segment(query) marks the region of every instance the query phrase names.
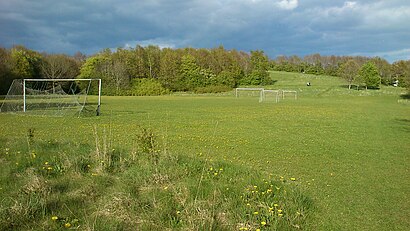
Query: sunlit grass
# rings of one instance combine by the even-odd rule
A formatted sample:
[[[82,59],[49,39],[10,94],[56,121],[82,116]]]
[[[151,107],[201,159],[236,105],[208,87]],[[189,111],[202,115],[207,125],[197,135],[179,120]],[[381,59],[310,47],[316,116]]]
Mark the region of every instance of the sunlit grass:
[[[257,97],[235,98],[233,92],[215,95],[197,95],[185,94],[155,97],[103,97],[102,116],[78,118],[0,114],[0,161],[2,165],[0,190],[2,223],[9,225],[13,222],[21,229],[61,229],[74,228],[96,230],[131,229],[138,226],[141,230],[160,229],[209,229],[216,226],[220,230],[277,230],[290,229],[325,230],[405,230],[410,224],[407,216],[410,212],[410,202],[406,200],[410,187],[408,176],[410,141],[410,106],[400,101],[401,88],[383,87],[379,90],[347,90],[344,82],[332,77],[275,72],[272,77],[279,81],[265,88],[298,90],[298,100],[287,98],[277,103],[272,101],[259,103]],[[151,128],[156,137],[160,158],[158,164],[148,157],[136,143],[142,128]],[[33,129],[34,141],[29,141],[29,129]],[[117,160],[114,165],[105,165],[111,159]],[[290,196],[284,195],[282,189],[286,189]],[[309,87],[305,86],[307,81],[313,84]],[[96,155],[97,145],[100,155]]]

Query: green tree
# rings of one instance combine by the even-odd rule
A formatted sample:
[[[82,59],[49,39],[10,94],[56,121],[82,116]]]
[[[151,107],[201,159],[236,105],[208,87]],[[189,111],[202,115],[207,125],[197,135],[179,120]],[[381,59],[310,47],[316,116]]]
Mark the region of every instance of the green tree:
[[[251,70],[268,71],[269,67],[269,61],[268,57],[264,54],[264,52],[260,50],[255,50],[257,51],[251,51],[251,55],[250,60]]]
[[[181,67],[180,65],[181,71],[181,78],[184,83],[184,90],[193,90],[198,87],[204,87],[205,85],[205,79],[203,75],[201,73],[201,69],[196,63],[195,58],[191,55],[184,55],[181,60]]]
[[[377,66],[378,71],[381,78],[381,83],[385,85],[388,85],[392,84],[392,69],[391,64],[389,64],[386,60],[379,57],[376,57],[370,60]]]
[[[39,53],[30,50],[22,46],[16,46],[11,49],[11,60],[12,64],[11,65],[12,69],[11,70],[16,78],[40,78],[41,76],[40,65],[42,61],[41,55]]]
[[[356,61],[352,59],[349,60],[340,66],[339,71],[338,69],[339,76],[346,80],[348,82],[348,86],[350,90],[352,84],[355,80],[356,79],[360,68]]]
[[[11,84],[14,78],[14,77],[11,71],[12,70],[11,63],[11,58],[10,53],[7,49],[3,48],[0,47],[0,95],[6,95]]]
[[[181,59],[180,52],[177,52],[179,51],[168,48],[164,48],[161,53],[160,64],[160,72],[158,78],[158,79],[164,87],[173,91],[179,90],[183,89],[182,84],[180,72]]]
[[[374,88],[378,88],[380,84],[381,80],[378,70],[376,66],[373,62],[369,61],[362,66],[359,72],[359,75],[363,81],[367,90],[368,87]]]
[[[397,61],[392,64],[392,78],[399,81],[399,86],[404,87],[405,87],[410,90],[410,60],[406,61],[402,60],[398,61]]]
[[[268,57],[265,55],[263,51],[257,51],[251,51],[250,64],[251,69],[250,73],[246,75],[246,77],[241,80],[241,84],[246,85],[267,85],[272,83],[272,79],[271,81],[268,70],[270,65]]]

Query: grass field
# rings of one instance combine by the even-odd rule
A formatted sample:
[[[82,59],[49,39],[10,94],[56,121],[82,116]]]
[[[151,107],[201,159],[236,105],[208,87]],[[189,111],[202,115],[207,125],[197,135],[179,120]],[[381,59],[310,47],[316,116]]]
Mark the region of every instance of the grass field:
[[[234,97],[234,92],[215,95],[196,95],[186,94],[152,97],[102,97],[101,117],[42,117],[26,115],[0,114],[0,201],[0,225],[26,230],[77,228],[81,230],[143,229],[255,230],[407,230],[410,225],[410,180],[410,103],[400,98],[401,88],[383,87],[379,90],[348,90],[340,79],[330,77],[278,72],[271,72],[276,84],[265,88],[293,90],[298,91],[298,100],[288,97],[278,103],[271,101],[259,103],[257,97]],[[313,85],[306,87],[307,80]]]

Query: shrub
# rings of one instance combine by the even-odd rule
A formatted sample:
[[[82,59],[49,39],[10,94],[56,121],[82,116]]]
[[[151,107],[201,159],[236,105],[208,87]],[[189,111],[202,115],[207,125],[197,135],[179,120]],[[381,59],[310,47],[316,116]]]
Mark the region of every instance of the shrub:
[[[143,79],[134,79],[132,82],[132,87],[131,94],[135,96],[148,96],[163,95],[169,93],[169,89],[164,88],[158,80],[145,78]]]

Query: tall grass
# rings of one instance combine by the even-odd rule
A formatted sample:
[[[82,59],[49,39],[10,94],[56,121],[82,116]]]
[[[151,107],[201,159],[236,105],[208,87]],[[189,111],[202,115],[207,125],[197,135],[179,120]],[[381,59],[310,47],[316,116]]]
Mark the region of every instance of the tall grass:
[[[288,229],[305,226],[313,210],[313,201],[301,193],[294,181],[276,180],[270,176],[262,177],[261,173],[253,170],[222,161],[211,161],[207,159],[199,159],[166,151],[164,144],[151,129],[140,128],[133,136],[135,146],[129,150],[118,147],[113,142],[109,129],[94,127],[95,144],[63,142],[58,140],[38,140],[34,129],[29,129],[27,135],[27,145],[10,146],[15,143],[8,140],[2,140],[3,149],[0,156],[2,164],[1,177],[1,191],[0,224],[1,230],[62,230],[69,229],[92,230],[125,230],[180,229],[193,230],[276,229]]]

